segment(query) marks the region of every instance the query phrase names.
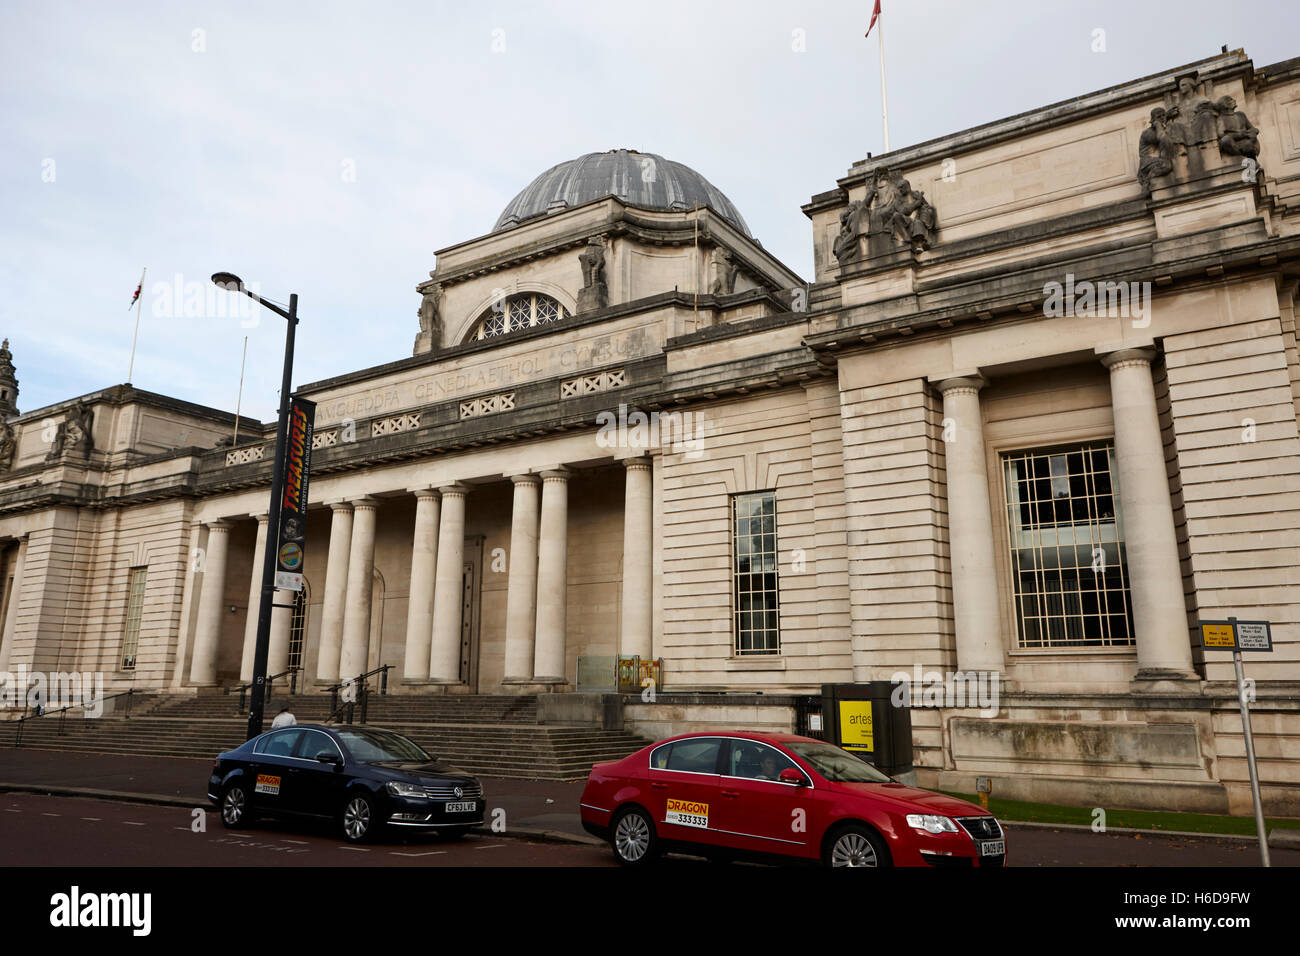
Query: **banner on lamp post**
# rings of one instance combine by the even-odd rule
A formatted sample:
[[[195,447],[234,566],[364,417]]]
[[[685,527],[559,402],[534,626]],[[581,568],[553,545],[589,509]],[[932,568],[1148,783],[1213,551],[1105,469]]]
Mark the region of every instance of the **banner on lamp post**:
[[[284,482],[282,495],[279,527],[276,531],[276,574],[275,585],[277,589],[299,591],[303,589],[303,579],[309,476],[316,403],[296,397],[290,401],[283,467]]]

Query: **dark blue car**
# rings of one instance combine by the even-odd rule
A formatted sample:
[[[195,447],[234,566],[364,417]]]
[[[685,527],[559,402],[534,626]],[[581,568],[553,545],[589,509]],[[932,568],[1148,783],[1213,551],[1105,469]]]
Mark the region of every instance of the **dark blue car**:
[[[231,829],[246,825],[258,816],[328,819],[337,823],[346,841],[357,843],[375,838],[386,827],[405,827],[455,838],[484,823],[485,803],[480,781],[445,765],[403,735],[367,726],[298,725],[270,731],[216,757],[208,785],[208,798],[219,807],[223,824]]]

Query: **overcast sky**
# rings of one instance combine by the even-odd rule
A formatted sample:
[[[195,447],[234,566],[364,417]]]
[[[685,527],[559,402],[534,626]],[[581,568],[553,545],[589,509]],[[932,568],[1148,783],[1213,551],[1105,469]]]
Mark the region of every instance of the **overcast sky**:
[[[125,381],[135,315],[127,306],[144,267],[149,267],[133,382],[138,387],[234,411],[243,338],[249,336],[243,414],[273,419],[283,343],[283,320],[211,314],[227,303],[206,281],[212,271],[232,270],[282,302],[297,291],[301,315],[294,381],[299,384],[409,356],[418,327],[416,286],[434,266],[434,250],[485,234],[511,197],[547,167],[587,152],[623,147],[658,153],[696,169],[732,198],[763,245],[798,273],[811,279],[811,231],[799,207],[881,143],[878,43],[863,38],[872,2],[476,2],[85,2],[5,0],[0,10],[0,334],[12,340],[23,412]],[[1300,5],[1278,1],[1065,3],[1054,0],[884,0],[891,145],[898,148],[1216,54],[1222,45],[1244,49],[1259,67],[1300,54]],[[1093,52],[1097,29],[1104,30],[1104,52]]]

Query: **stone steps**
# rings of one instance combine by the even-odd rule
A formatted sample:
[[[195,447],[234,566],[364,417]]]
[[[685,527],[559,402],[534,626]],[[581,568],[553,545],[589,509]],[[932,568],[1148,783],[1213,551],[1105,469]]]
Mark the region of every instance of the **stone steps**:
[[[472,698],[454,698],[463,702],[445,707],[445,698],[400,699],[392,708],[377,708],[373,697],[367,723],[401,732],[441,759],[467,772],[488,776],[554,780],[584,779],[594,763],[619,759],[645,746],[649,741],[621,731],[606,731],[581,727],[545,726],[535,724],[535,702],[516,697],[477,701]],[[160,701],[128,718],[109,716],[97,719],[67,716],[61,734],[58,719],[44,718],[25,723],[22,740],[23,748],[211,759],[245,740],[246,717],[230,714],[221,698],[185,698]],[[327,708],[315,699],[299,707],[295,698],[290,704],[301,723],[319,722]],[[14,745],[17,724],[0,723],[0,747]],[[503,709],[511,714],[505,721],[499,717]],[[534,716],[519,717],[531,708]],[[321,712],[316,718],[309,711],[315,709]]]

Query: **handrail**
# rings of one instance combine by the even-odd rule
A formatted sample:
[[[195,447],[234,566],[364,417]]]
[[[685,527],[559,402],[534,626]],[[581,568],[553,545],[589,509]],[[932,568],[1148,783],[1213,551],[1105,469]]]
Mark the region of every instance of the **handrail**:
[[[286,671],[267,677],[265,683],[264,705],[267,698],[271,697],[271,689],[275,680],[288,675],[290,679],[290,696],[296,694],[297,674],[303,668],[297,667],[290,667]],[[237,689],[240,695],[239,710],[243,713],[247,708],[247,694],[255,685],[250,682],[234,688],[226,688],[224,693],[228,694]]]
[[[324,722],[328,724],[336,721],[342,714],[346,713],[346,718],[343,722],[349,724],[354,722],[356,708],[359,703],[361,709],[360,722],[364,724],[367,718],[369,697],[371,693],[366,683],[362,682],[359,686],[357,700],[346,700],[336,706],[332,703],[332,709]]]
[[[331,717],[341,710],[338,699],[340,690],[345,687],[355,685],[366,690],[359,690],[358,693],[368,693],[367,679],[377,673],[381,675],[379,693],[386,696],[388,683],[388,672],[395,665],[382,665],[355,677],[323,689],[331,694]]]
[[[24,723],[28,721],[58,714],[59,722],[57,733],[61,736],[64,732],[66,712],[72,709],[85,709],[86,704],[71,704],[53,711],[43,711],[38,714],[25,714],[14,721],[18,724],[15,736],[15,748],[20,747]],[[124,696],[128,699],[123,717],[129,719],[130,715],[130,703],[135,690],[133,688],[97,699],[101,703]]]

